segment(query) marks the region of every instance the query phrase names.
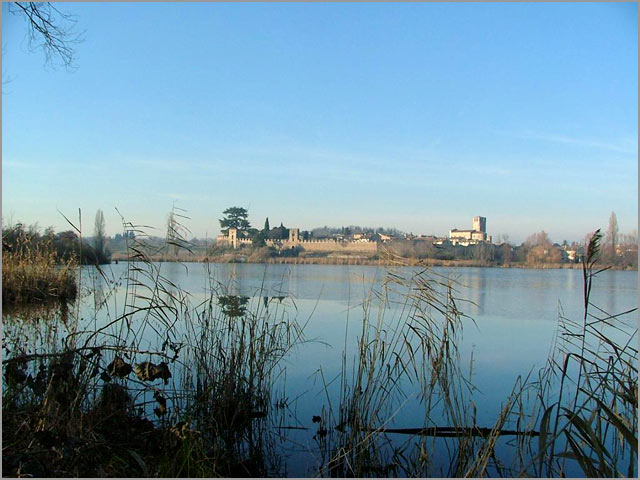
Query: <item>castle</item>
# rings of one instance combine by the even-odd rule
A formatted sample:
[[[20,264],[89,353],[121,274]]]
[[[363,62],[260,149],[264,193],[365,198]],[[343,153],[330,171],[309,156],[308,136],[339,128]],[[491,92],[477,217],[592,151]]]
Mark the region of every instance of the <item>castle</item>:
[[[351,240],[328,238],[304,240],[300,236],[300,230],[296,228],[290,228],[288,238],[284,239],[265,239],[266,245],[275,247],[281,250],[300,248],[307,252],[330,253],[352,253],[375,254],[378,250],[378,242],[361,234],[354,234]],[[448,241],[455,245],[467,246],[485,242],[492,243],[492,237],[486,232],[486,217],[474,216],[472,222],[472,229],[466,230],[451,229],[448,238],[433,238],[435,244],[442,244]],[[225,244],[235,249],[243,245],[250,245],[254,243],[251,239],[240,236],[237,228],[229,228],[228,233],[217,236],[217,244]],[[393,239],[392,237],[380,234],[379,238],[382,242]],[[417,237],[410,235],[405,235],[405,239],[411,239]]]
[[[361,253],[376,254],[378,245],[377,242],[363,238],[351,241],[346,241],[334,239],[324,239],[302,240],[298,228],[289,228],[289,239],[276,240],[270,239],[265,240],[266,245],[286,249],[301,248],[306,251],[312,252],[331,253]],[[235,249],[242,245],[252,245],[252,239],[239,238],[237,228],[229,228],[227,235],[220,235],[217,239],[217,243],[225,243]]]
[[[449,233],[449,240],[455,245],[459,244],[462,245],[468,245],[483,242],[492,242],[492,237],[486,234],[486,217],[478,216],[473,217],[472,230],[464,230],[452,229]]]

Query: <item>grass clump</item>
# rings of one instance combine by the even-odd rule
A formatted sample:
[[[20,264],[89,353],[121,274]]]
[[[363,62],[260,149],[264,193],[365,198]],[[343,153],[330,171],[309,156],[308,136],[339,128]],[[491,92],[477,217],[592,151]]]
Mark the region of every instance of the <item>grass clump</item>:
[[[615,314],[608,313],[593,303],[591,299],[592,288],[597,275],[609,267],[600,268],[598,264],[602,234],[597,230],[589,241],[583,264],[584,290],[584,309],[582,320],[567,318],[561,313],[559,319],[558,339],[547,366],[541,371],[537,387],[540,434],[536,452],[527,469],[537,476],[573,476],[577,472],[588,477],[637,477],[638,433],[638,369],[637,328],[624,323],[625,316],[633,314],[638,308]]]
[[[319,473],[335,477],[375,477],[486,476],[489,455],[500,435],[527,435],[531,432],[504,431],[506,414],[510,411],[512,400],[508,400],[502,413],[494,425],[477,426],[470,376],[461,366],[458,349],[464,324],[473,321],[460,311],[455,283],[423,267],[410,272],[405,270],[389,273],[381,290],[373,293],[369,300],[363,303],[363,318],[355,351],[350,359],[347,353],[349,346],[345,344],[338,403],[334,408],[330,401],[326,414],[320,417],[319,442],[326,452]],[[413,428],[395,428],[394,418],[409,401],[417,405]]]
[[[2,260],[2,302],[4,306],[44,302],[54,300],[67,301],[75,298],[78,290],[76,281],[77,263],[74,257],[63,261],[57,257],[55,250],[51,244],[46,242],[30,243],[25,237],[18,247],[3,249]]]
[[[108,311],[108,299],[117,300],[111,291],[99,293],[96,286],[123,285],[121,309],[106,313],[106,322],[102,325],[79,323],[79,309],[66,310],[67,320],[63,317],[28,323],[14,317],[5,324],[3,348],[3,474],[10,476],[99,477],[190,477],[269,476],[281,470],[267,424],[276,413],[274,385],[281,373],[279,362],[302,338],[302,328],[276,305],[260,302],[250,306],[247,297],[227,295],[210,274],[206,300],[194,305],[190,295],[163,275],[162,265],[150,261],[140,228],[125,223],[126,231],[137,231],[129,246],[129,262],[122,278],[114,282],[100,268],[94,273],[94,295]],[[181,245],[184,239],[177,234],[173,243]],[[178,319],[185,324],[176,329]]]
[[[326,381],[320,368],[326,402],[307,428],[298,421],[285,393],[286,368],[282,364],[292,349],[304,342],[304,328],[289,313],[282,297],[243,296],[229,294],[241,289],[219,284],[209,270],[203,292],[186,292],[163,274],[163,265],[152,261],[141,228],[126,223],[130,259],[122,278],[110,283],[101,269],[95,270],[94,300],[98,298],[99,274],[114,291],[100,294],[101,304],[116,300],[115,285],[123,285],[120,308],[106,314],[105,323],[78,324],[79,313],[66,309],[55,322],[4,321],[3,472],[8,476],[264,477],[285,475],[278,444],[290,427],[313,432],[318,451],[305,451],[321,476],[347,477],[512,476],[637,476],[637,364],[636,333],[615,335],[625,314],[609,315],[590,302],[600,236],[594,235],[584,264],[585,308],[581,323],[561,316],[557,346],[536,382],[520,378],[494,421],[478,425],[471,368],[463,367],[459,351],[464,327],[473,321],[462,312],[458,284],[423,267],[390,270],[381,288],[365,299],[355,341],[350,341],[348,319],[340,374]],[[174,223],[169,248],[155,253],[173,255],[188,242]],[[418,406],[409,425],[394,424],[395,418],[408,402]],[[36,346],[23,345],[27,338]]]

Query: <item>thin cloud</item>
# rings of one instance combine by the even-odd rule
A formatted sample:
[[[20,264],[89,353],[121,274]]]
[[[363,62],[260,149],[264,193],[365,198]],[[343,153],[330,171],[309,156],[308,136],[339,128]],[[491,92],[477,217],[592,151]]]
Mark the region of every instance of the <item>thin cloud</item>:
[[[614,152],[628,154],[637,154],[637,141],[635,142],[631,140],[622,140],[617,143],[611,143],[595,140],[578,138],[561,135],[531,132],[527,132],[519,137],[526,139],[532,139],[568,145],[573,145],[581,147],[596,148]]]
[[[177,160],[155,159],[135,159],[130,162],[142,167],[163,170],[171,171],[184,169],[186,166],[184,162]]]
[[[3,159],[2,164],[3,167],[20,168],[32,168],[35,166],[30,163],[15,161],[4,161]]]
[[[165,193],[156,193],[156,196],[163,198],[166,198],[177,201],[207,201],[211,198],[207,195],[189,194],[183,193],[179,193],[167,192]]]

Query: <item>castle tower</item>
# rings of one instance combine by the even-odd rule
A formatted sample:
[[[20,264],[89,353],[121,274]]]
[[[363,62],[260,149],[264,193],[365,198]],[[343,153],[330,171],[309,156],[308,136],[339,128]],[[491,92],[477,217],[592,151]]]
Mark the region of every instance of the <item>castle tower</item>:
[[[290,228],[289,231],[289,242],[295,244],[299,243],[299,229],[297,228]]]
[[[478,216],[474,217],[473,218],[473,230],[480,231],[478,232],[486,233],[486,217]]]
[[[486,225],[486,217],[478,216],[474,217],[473,218],[473,230],[477,231],[482,233],[482,240],[485,241],[487,240]]]
[[[237,249],[238,247],[237,229],[235,228],[229,228],[228,233],[228,240],[229,244],[232,248]]]

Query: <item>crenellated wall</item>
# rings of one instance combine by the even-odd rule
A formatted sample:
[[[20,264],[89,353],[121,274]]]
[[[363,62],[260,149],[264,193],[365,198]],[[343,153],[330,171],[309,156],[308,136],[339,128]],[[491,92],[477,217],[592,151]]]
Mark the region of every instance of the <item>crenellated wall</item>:
[[[355,241],[340,241],[333,239],[323,239],[301,240],[299,236],[299,230],[292,228],[290,231],[289,239],[283,240],[266,240],[266,244],[270,246],[278,246],[284,249],[289,249],[295,247],[300,247],[304,250],[309,252],[344,253],[377,253],[377,242],[364,239],[359,239]],[[227,236],[220,235],[217,240],[218,243],[225,243],[234,248],[238,248],[239,245],[252,244],[252,240],[238,237],[236,229],[230,228]]]
[[[329,239],[316,240],[300,241],[296,242],[284,241],[282,242],[283,248],[289,248],[297,246],[302,247],[305,251],[316,252],[348,252],[371,253],[377,252],[377,242],[365,242],[361,241],[355,242],[346,242]]]
[[[342,252],[377,253],[377,242],[327,242],[317,241],[319,242],[310,241],[308,242],[301,242],[300,244],[305,250],[310,251]]]

